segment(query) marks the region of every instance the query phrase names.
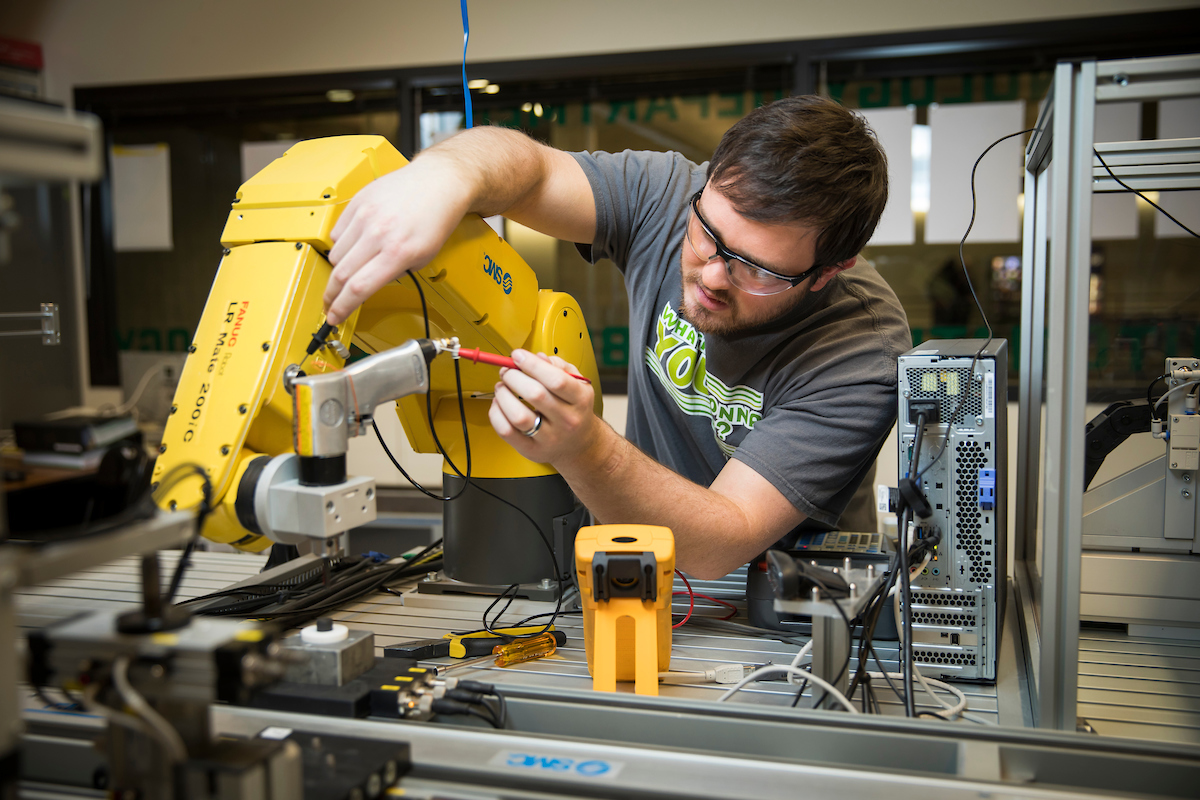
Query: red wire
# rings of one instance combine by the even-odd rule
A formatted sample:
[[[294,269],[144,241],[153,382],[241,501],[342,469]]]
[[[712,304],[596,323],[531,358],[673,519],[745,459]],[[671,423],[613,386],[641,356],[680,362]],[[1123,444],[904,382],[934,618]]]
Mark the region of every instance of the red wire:
[[[684,584],[687,589],[687,593],[689,597],[689,608],[687,613],[681,621],[672,626],[673,629],[681,626],[689,620],[694,609],[695,600],[695,596],[688,580],[678,569],[674,572],[682,579]]]
[[[731,619],[737,614],[739,610],[737,606],[727,601],[700,593],[693,593],[693,597],[702,599],[710,602],[728,607],[731,613],[720,619],[725,620]],[[683,595],[688,593],[684,591],[675,591],[674,595]]]

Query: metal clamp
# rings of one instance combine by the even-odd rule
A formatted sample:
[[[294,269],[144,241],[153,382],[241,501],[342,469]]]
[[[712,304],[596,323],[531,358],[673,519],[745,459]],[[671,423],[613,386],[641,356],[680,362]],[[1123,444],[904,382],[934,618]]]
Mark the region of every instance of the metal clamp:
[[[657,559],[652,551],[637,553],[619,553],[595,552],[592,563],[594,599],[599,602],[615,598],[631,597],[651,601],[657,600]]]

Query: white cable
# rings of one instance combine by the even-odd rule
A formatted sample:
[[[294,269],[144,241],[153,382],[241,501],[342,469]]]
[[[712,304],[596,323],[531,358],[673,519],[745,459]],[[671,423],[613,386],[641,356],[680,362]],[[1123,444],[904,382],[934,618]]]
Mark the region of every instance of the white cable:
[[[187,761],[187,750],[182,738],[170,723],[149,705],[145,698],[134,689],[128,679],[129,656],[122,656],[115,660],[112,671],[113,681],[121,697],[137,716],[154,730],[156,736],[164,745],[173,763],[181,763]]]
[[[921,573],[930,562],[932,558],[932,552],[927,554],[921,564],[914,568],[910,568],[910,578],[915,578],[921,574]],[[899,588],[898,582],[892,586],[887,596],[890,597],[895,595]],[[895,603],[894,608],[898,607]]]
[[[918,679],[924,691],[941,706],[945,713],[952,717],[960,716],[967,708],[967,700],[965,694],[956,687],[938,680],[923,677],[918,670],[913,673]],[[952,706],[933,691],[934,687],[941,689],[955,696],[959,701]],[[901,679],[903,674],[888,672],[886,676],[895,679]],[[872,678],[885,679],[884,673],[870,672]]]
[[[790,666],[793,668],[798,668],[802,659],[811,651],[813,644],[811,640],[804,645],[794,658]],[[797,682],[793,673],[789,672],[787,676],[788,683],[795,685]]]
[[[1161,396],[1154,406],[1154,412],[1157,414],[1158,409],[1167,398],[1172,394],[1182,389],[1192,386],[1200,385],[1200,380],[1196,380],[1194,381],[1186,382],[1170,389]]]
[[[757,681],[765,675],[783,672],[789,675],[798,673],[811,682],[825,690],[831,696],[840,703],[852,714],[860,713],[840,691],[831,684],[808,671],[791,666],[779,665],[767,665],[756,670],[721,696],[716,702],[724,702],[741,690],[750,683]]]
[[[129,400],[119,406],[115,410],[114,414],[124,414],[134,407],[147,387],[151,379],[156,374],[162,371],[162,365],[155,365],[149,369],[144,373]]]
[[[728,663],[700,671],[666,671],[658,673],[660,682],[668,684],[703,683],[735,684],[745,676],[745,666],[739,663]]]
[[[966,696],[958,689],[934,679],[926,679],[919,670],[916,664],[914,654],[914,660],[911,666],[914,677],[918,680],[925,692],[945,709],[949,710],[954,709],[951,715],[957,715],[967,708]],[[953,707],[947,704],[931,690],[929,683],[933,683],[959,697],[959,705]],[[900,603],[896,602],[892,606],[898,631],[902,626],[900,611]],[[894,674],[888,672],[889,676]]]

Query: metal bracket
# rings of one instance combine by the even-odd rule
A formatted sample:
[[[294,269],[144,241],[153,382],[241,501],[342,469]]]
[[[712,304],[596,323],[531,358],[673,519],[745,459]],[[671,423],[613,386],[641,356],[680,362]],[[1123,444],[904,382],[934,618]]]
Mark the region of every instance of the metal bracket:
[[[40,312],[10,312],[0,313],[0,320],[12,320],[41,319],[41,330],[9,331],[0,331],[0,337],[13,336],[31,336],[42,335],[42,345],[60,345],[61,326],[59,316],[59,309],[57,303],[42,303]]]

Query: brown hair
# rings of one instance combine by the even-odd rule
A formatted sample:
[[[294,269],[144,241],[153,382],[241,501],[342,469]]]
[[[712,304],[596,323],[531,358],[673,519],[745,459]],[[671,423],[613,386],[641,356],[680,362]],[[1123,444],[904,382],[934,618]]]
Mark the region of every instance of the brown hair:
[[[815,265],[830,266],[855,257],[871,238],[886,204],[888,188],[886,157],[874,134],[862,118],[828,98],[812,95],[789,97],[756,109],[726,131],[708,166],[708,180],[745,217],[765,223],[796,222],[819,227]]]

